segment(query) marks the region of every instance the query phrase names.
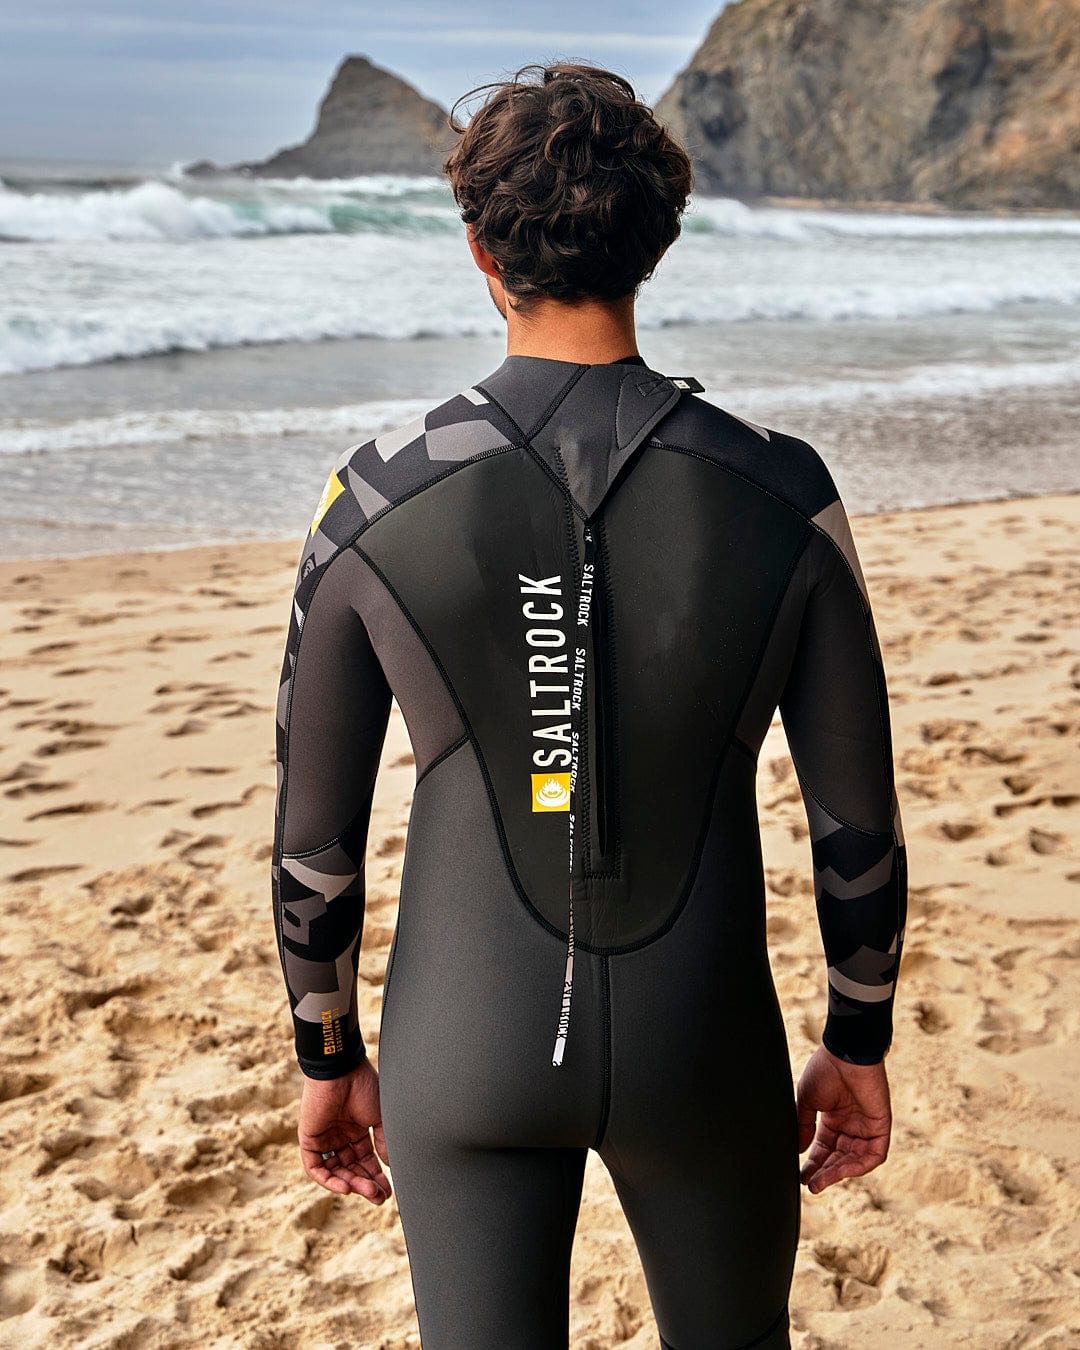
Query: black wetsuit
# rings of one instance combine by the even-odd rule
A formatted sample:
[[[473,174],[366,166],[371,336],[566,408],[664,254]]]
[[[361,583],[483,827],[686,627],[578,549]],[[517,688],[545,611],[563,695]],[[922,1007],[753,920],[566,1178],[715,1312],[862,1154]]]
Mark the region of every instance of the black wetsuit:
[[[567,1345],[569,1262],[588,1148],[607,1165],[639,1251],[663,1345],[678,1350],[784,1348],[800,1210],[796,1116],[788,1046],[766,951],[765,894],[755,791],[756,757],[778,705],[806,806],[829,991],[823,1042],[845,1061],[877,1063],[888,1049],[906,910],[906,858],[894,781],[885,674],[867,594],[844,507],[825,463],[805,440],[750,423],[695,396],[696,381],[664,378],[637,357],[593,366],[512,354],[488,377],[405,427],[344,451],[329,478],[300,561],[280,688],[273,905],[300,1066],[310,1077],[339,1077],[364,1057],[354,988],[364,909],[364,858],[372,795],[393,694],[408,725],[417,776],[381,1014],[379,1064],[383,1121],[425,1350],[553,1350]]]

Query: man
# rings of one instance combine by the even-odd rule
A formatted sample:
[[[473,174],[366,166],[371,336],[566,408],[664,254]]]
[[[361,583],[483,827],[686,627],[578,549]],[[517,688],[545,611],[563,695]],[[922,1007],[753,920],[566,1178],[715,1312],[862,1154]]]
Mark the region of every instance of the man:
[[[588,1148],[607,1165],[638,1246],[663,1347],[788,1347],[788,1297],[800,1222],[800,1177],[812,1193],[882,1163],[892,1123],[885,1067],[906,912],[906,854],[894,783],[884,667],[849,522],[827,467],[805,440],[743,420],[696,396],[697,381],[653,372],[637,349],[633,299],[676,236],[693,180],[687,156],[620,76],[587,66],[530,67],[491,87],[446,163],[472,255],[507,326],[507,357],[498,369],[408,426],[345,450],[330,475],[301,556],[279,696],[274,915],[304,1080],[298,1133],[305,1170],[326,1189],[384,1203],[392,1165],[425,1350],[566,1346],[570,1256]],[[793,1094],[785,1034],[768,963],[755,789],[756,753],[779,706],[806,805],[830,995],[823,1035]],[[392,694],[407,721],[418,767],[397,923],[384,988],[377,1071],[367,1056],[355,1009],[368,819]]]

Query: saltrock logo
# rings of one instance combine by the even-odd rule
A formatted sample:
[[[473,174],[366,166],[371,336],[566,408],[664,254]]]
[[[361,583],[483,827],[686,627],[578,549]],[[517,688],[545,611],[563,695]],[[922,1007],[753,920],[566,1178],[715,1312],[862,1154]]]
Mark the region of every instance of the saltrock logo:
[[[532,774],[533,804],[532,811],[565,811],[569,809],[570,795],[570,772],[549,774]]]
[[[560,623],[564,616],[561,577],[557,576],[535,580],[519,573],[519,590],[523,598],[522,613],[528,625],[525,632],[530,710],[533,770],[531,777],[531,799],[533,812],[568,811],[570,800],[571,737],[570,732],[570,680],[567,636]]]

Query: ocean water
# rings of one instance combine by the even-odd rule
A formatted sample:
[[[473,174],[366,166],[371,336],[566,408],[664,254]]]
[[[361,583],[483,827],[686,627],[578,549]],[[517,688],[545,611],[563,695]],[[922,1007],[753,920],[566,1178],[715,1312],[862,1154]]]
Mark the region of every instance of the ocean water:
[[[302,537],[330,463],[347,446],[411,418],[495,368],[505,353],[505,329],[468,254],[455,206],[443,180],[381,177],[324,182],[186,179],[180,169],[3,161],[0,178],[0,557],[34,556],[257,537]],[[656,369],[699,377],[709,399],[739,415],[809,439],[825,456],[851,512],[1080,489],[1080,216],[1065,214],[920,213],[756,206],[701,196],[688,209],[683,233],[638,299],[639,349]]]

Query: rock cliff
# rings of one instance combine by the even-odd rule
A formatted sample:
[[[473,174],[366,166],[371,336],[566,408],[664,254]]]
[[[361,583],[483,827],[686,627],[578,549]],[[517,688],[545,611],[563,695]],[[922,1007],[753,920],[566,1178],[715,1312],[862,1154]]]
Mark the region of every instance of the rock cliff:
[[[656,106],[694,155],[699,191],[744,197],[775,196],[934,203],[956,207],[1080,207],[1080,0],[739,0],[720,12],[699,49]]]
[[[187,166],[187,173],[197,175],[224,172],[266,177],[292,177],[335,178],[377,173],[412,174],[437,174],[455,138],[446,123],[446,111],[399,77],[357,54],[343,58],[320,105],[314,131],[303,143],[283,148],[266,160],[242,162],[220,169],[204,160]]]

